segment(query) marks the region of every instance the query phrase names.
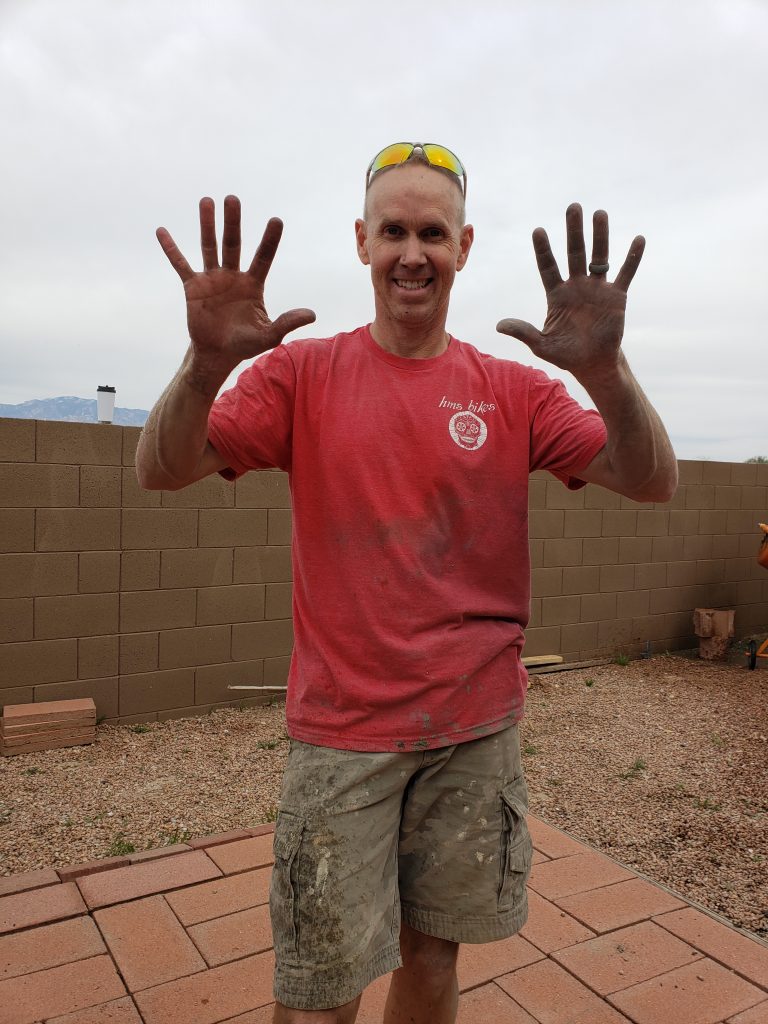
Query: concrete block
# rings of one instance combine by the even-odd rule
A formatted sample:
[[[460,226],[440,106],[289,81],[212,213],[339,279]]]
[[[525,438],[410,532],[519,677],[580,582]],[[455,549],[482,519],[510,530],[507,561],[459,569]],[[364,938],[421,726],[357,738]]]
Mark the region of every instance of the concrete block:
[[[730,483],[731,474],[730,467],[730,463],[706,461],[708,462],[697,463],[701,469],[700,483],[706,485],[726,485]]]
[[[5,706],[26,703],[31,703],[34,698],[34,688],[30,685],[25,687],[10,687],[0,689],[0,711],[4,710]]]
[[[30,552],[34,550],[34,525],[35,509],[0,509],[0,552]]]
[[[727,510],[704,510],[700,511],[699,534],[713,534],[721,535],[727,533],[727,520],[728,514]]]
[[[669,521],[668,532],[669,536],[689,536],[698,534],[699,524],[699,512],[696,510],[674,510],[669,513]]]
[[[661,560],[657,562],[638,564],[635,565],[635,574],[634,587],[639,590],[649,589],[650,590],[667,586],[667,564]]]
[[[231,482],[225,480],[220,474],[216,473],[177,491],[161,491],[162,507],[173,508],[230,508],[234,506],[235,490]]]
[[[281,508],[288,509],[292,506],[287,473],[278,470],[250,471],[235,482],[235,503],[237,507],[270,508]]]
[[[602,538],[585,538],[583,542],[583,565],[594,565],[615,564],[618,560],[619,538]]]
[[[686,508],[691,509],[712,509],[716,507],[715,496],[715,486],[711,484],[691,485],[687,487],[686,496]]]
[[[154,590],[160,587],[160,562],[161,552],[157,550],[144,551],[140,550],[121,551],[120,590],[125,591]]]
[[[699,582],[697,578],[697,562],[692,560],[677,562],[667,564],[667,570],[666,587],[692,586]]]
[[[753,580],[744,580],[736,582],[736,604],[739,605],[757,603],[763,601],[763,582],[760,578]]]
[[[655,504],[652,502],[639,502],[622,495],[620,501],[620,509],[634,511],[647,510],[651,511],[655,509]]]
[[[122,427],[122,464],[125,466],[134,466],[136,449],[141,432],[141,428],[135,427]]]
[[[572,566],[564,567],[562,579],[562,594],[567,595],[578,595],[598,592],[600,588],[600,566]]]
[[[11,643],[29,641],[33,639],[33,598],[2,598],[0,602],[0,643]]]
[[[735,558],[739,556],[739,535],[721,534],[712,537],[712,558]]]
[[[531,627],[537,627],[542,625],[542,599],[533,597],[530,602],[530,612],[528,625]]]
[[[733,558],[728,558],[724,560],[723,580],[715,580],[709,582],[725,582],[723,581],[737,582],[751,577],[753,564],[760,573],[764,571],[751,559],[747,557],[737,557]]]
[[[757,483],[758,468],[757,464],[751,463],[733,463],[731,466],[731,475],[730,484],[738,486],[755,486]]]
[[[160,585],[162,589],[191,587],[204,588],[231,585],[233,570],[233,553],[231,548],[201,547],[188,549],[164,550],[161,555]]]
[[[266,585],[266,604],[264,617],[268,619],[282,619],[291,617],[293,609],[292,604],[292,597],[293,587],[291,583],[274,583]]]
[[[35,638],[42,640],[118,633],[118,595],[114,593],[93,595],[89,594],[54,597],[41,597],[35,599]]]
[[[264,659],[264,671],[263,684],[273,686],[282,686],[287,685],[289,669],[291,660],[290,656],[283,656]]]
[[[652,547],[650,561],[657,562],[666,562],[678,560],[682,560],[684,556],[685,542],[685,537],[682,535],[674,536],[660,536],[652,538]]]
[[[58,509],[39,508],[36,517],[36,550],[41,551],[69,551],[112,550],[120,548],[120,509],[112,509],[56,508]]]
[[[267,511],[258,509],[202,509],[199,514],[200,522],[199,543],[201,547],[232,547],[265,544],[267,540]]]
[[[549,568],[539,568],[532,570],[531,577],[531,591],[533,596],[539,598],[547,596],[560,596],[562,593],[563,571],[562,567],[553,567]]]
[[[78,571],[78,557],[76,553],[37,554],[29,553],[0,554],[0,597],[31,597],[73,593],[77,591]]]
[[[598,594],[581,595],[580,618],[582,622],[601,621],[615,618],[617,613],[617,595],[613,593],[602,593]]]
[[[98,466],[82,465],[80,469],[80,492],[79,503],[81,507],[121,507],[121,471],[119,467],[113,466]]]
[[[618,510],[620,507],[620,495],[607,489],[589,483],[584,490],[584,508],[589,509]]]
[[[529,478],[528,505],[529,510],[543,510],[546,506],[546,479],[533,473]]]
[[[531,513],[529,520],[529,538],[558,538],[563,536],[565,514],[563,510],[553,510],[545,509]]]
[[[77,678],[77,639],[68,639],[62,641],[9,643],[0,645],[0,687],[16,687],[63,680],[73,680]]]
[[[283,546],[235,547],[234,552],[234,567],[233,580],[235,584],[276,582],[290,582],[292,578],[291,548],[287,545]]]
[[[68,682],[60,682],[34,686],[35,702],[91,697],[95,703],[97,720],[109,719],[117,717],[118,701],[118,681],[117,677],[100,679],[76,680]]]
[[[741,502],[742,488],[728,484],[728,486],[715,486],[715,508],[723,510],[741,508]],[[726,466],[729,478],[730,476],[730,464]]]
[[[632,619],[612,619],[598,623],[598,646],[613,649],[635,642],[637,638]]]
[[[559,481],[550,475],[547,476],[547,489],[546,508],[551,509],[579,509],[584,508],[585,488],[570,490]]]
[[[631,510],[609,510],[603,513],[602,522],[602,535],[606,537],[634,537],[637,531],[637,511]]]
[[[265,584],[252,584],[250,585],[232,585],[224,587],[207,587],[198,591],[197,606],[197,625],[207,625],[260,620],[265,618]],[[284,618],[290,616],[290,608],[287,613],[278,615],[268,615],[269,618]],[[273,584],[269,586],[288,587],[290,600],[290,584]]]
[[[712,544],[712,536],[694,534],[683,537],[683,559],[704,559],[711,558]]]
[[[195,674],[195,703],[200,704],[209,704],[221,701],[234,701],[255,695],[246,691],[228,691],[227,685],[275,685],[263,683],[264,667],[262,659],[243,662],[232,662],[197,667]]]
[[[618,619],[639,618],[649,615],[649,591],[638,590],[617,594],[617,615]]]
[[[524,652],[524,656],[533,656],[537,655],[559,653],[561,649],[561,626],[556,626],[528,628],[525,633],[526,638]]]
[[[581,598],[575,595],[542,598],[542,626],[548,626],[561,625],[567,623],[579,622],[581,610]]]
[[[665,511],[639,510],[638,514],[637,531],[638,536],[667,536],[670,512]]]
[[[78,639],[78,678],[104,678],[118,676],[118,635],[108,636],[84,637]]]
[[[74,466],[55,466],[36,464],[26,464],[0,463],[0,508],[69,508],[77,505],[79,496],[79,477],[78,468]]]
[[[694,586],[683,586],[685,587],[663,588],[650,592],[649,610],[649,614],[662,614],[686,611],[691,615],[700,595],[698,588]]]
[[[159,634],[159,666],[161,670],[221,663],[229,660],[231,647],[231,625],[214,625],[172,630],[161,630]]]
[[[37,463],[57,463],[71,465],[121,465],[122,439],[121,429],[110,424],[62,422],[54,421],[37,421]]]
[[[605,564],[600,567],[600,589],[602,593],[625,591],[633,589],[635,576],[634,566],[630,564]]]
[[[102,593],[115,592],[119,591],[120,571],[120,551],[89,551],[79,553],[79,584],[78,588],[80,593]]]
[[[133,509],[123,508],[122,513],[122,543],[124,549],[192,548],[197,546],[198,514],[196,510],[154,508],[148,509]]]
[[[578,510],[565,510],[564,537],[599,537],[602,532],[602,524],[603,512],[599,510],[576,509]]]
[[[569,651],[578,652],[581,657],[585,652],[594,651],[598,646],[598,622],[593,622],[574,624],[564,624],[561,628],[561,648],[562,652]]]
[[[290,544],[292,539],[292,514],[290,509],[275,509],[273,508],[268,510],[268,526],[267,543],[270,545],[277,545]]]
[[[122,508],[160,508],[162,504],[162,492],[158,490],[149,490],[140,487],[136,475],[135,467],[121,468]]]
[[[159,651],[158,632],[145,632],[124,634],[120,635],[119,654],[119,671],[121,675],[151,672],[159,668]]]
[[[698,584],[720,583],[725,581],[725,571],[726,561],[723,559],[707,559],[696,562],[696,577],[695,582]]]
[[[529,541],[529,551],[530,569],[539,568],[545,566],[544,555],[544,541],[540,539]],[[558,544],[563,542],[556,540],[554,541],[547,541],[547,544]],[[580,541],[575,541],[579,546],[580,551]]]
[[[178,707],[186,707],[194,704],[194,668],[180,668],[171,670],[121,676],[119,682],[119,708],[121,717],[146,714]]]
[[[288,620],[270,620],[261,622],[233,624],[232,629],[232,658],[237,661],[255,660],[286,655],[290,654],[293,646],[293,635],[292,622]]]
[[[679,484],[694,485],[703,483],[703,476],[704,466],[711,467],[715,464],[709,463],[702,463],[701,461],[681,460],[678,463]],[[722,482],[729,482],[724,480],[708,480],[707,482],[713,483]]]
[[[768,489],[764,486],[746,486],[741,489],[741,508],[745,510],[751,510],[762,516],[768,504],[767,499],[767,493]]]
[[[196,603],[196,593],[194,589],[126,592],[121,595],[120,618],[120,633],[134,633],[193,626],[195,621]]]
[[[35,420],[1,417],[0,422],[0,462],[7,463],[27,463],[35,461]]]
[[[586,541],[580,538],[551,538],[543,541],[543,548],[541,566],[546,567],[570,566],[582,564],[583,554],[583,547]],[[534,550],[532,541],[531,548],[531,558],[533,567]]]
[[[652,560],[653,539],[650,537],[620,537],[619,542],[619,550],[618,561],[625,564],[630,563],[646,563]]]

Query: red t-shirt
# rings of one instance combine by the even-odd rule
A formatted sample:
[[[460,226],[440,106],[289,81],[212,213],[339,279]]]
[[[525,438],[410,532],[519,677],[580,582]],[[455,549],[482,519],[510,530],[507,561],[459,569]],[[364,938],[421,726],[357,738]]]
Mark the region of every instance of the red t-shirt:
[[[486,355],[452,338],[445,353],[430,359],[406,359],[383,351],[366,327],[331,338],[289,342],[258,358],[214,404],[209,421],[210,441],[232,468],[223,472],[231,479],[253,468],[279,467],[289,474],[293,505],[294,647],[288,682],[287,721],[290,736],[317,745],[366,751],[402,751],[451,745],[500,730],[522,718],[527,678],[520,661],[530,604],[528,533],[528,474],[535,469],[550,469],[572,488],[582,484],[569,473],[587,466],[606,441],[605,429],[599,414],[582,409],[557,381],[534,369]]]

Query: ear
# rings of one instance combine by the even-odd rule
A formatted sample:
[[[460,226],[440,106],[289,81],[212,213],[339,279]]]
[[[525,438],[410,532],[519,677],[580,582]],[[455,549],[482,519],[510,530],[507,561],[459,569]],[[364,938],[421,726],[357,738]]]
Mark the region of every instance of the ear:
[[[461,271],[466,263],[474,238],[474,230],[472,225],[464,225],[461,230],[460,239],[460,249],[456,267],[457,271]]]
[[[360,261],[365,265],[369,265],[370,261],[367,246],[367,231],[365,221],[358,218],[355,222],[355,231],[357,251]]]

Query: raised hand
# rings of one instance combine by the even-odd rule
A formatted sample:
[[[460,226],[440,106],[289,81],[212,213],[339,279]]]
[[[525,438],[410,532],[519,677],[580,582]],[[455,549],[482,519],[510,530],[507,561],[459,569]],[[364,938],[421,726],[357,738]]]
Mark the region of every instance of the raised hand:
[[[264,303],[264,285],[282,234],[282,222],[276,218],[269,219],[259,246],[247,271],[240,271],[241,233],[241,210],[239,198],[230,195],[225,198],[221,264],[218,257],[214,201],[208,197],[200,200],[200,222],[203,271],[195,273],[165,227],[158,228],[157,237],[166,255],[183,282],[186,297],[188,326],[194,357],[199,367],[218,377],[226,377],[242,360],[251,358],[279,345],[287,333],[313,322],[316,316],[312,310],[301,308],[290,310],[272,321],[267,314]]]
[[[569,279],[562,279],[545,230],[536,227],[532,237],[538,267],[546,293],[548,308],[543,328],[540,332],[532,324],[516,319],[505,319],[498,323],[496,330],[525,342],[537,356],[583,379],[615,368],[620,358],[620,348],[624,327],[627,292],[643,253],[645,241],[642,236],[635,236],[623,265],[612,283],[607,282],[608,258],[608,217],[606,211],[598,210],[593,214],[593,243],[591,264],[587,267],[581,205],[573,203],[566,212]]]

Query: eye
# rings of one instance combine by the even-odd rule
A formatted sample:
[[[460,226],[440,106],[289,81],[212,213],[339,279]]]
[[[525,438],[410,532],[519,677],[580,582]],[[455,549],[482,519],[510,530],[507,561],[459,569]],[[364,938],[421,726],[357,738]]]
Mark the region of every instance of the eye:
[[[439,239],[443,237],[443,231],[439,228],[434,227],[427,229],[424,233],[425,237],[431,240]]]
[[[401,233],[401,229],[396,225],[387,225],[383,230],[383,234],[388,237],[399,237]]]

